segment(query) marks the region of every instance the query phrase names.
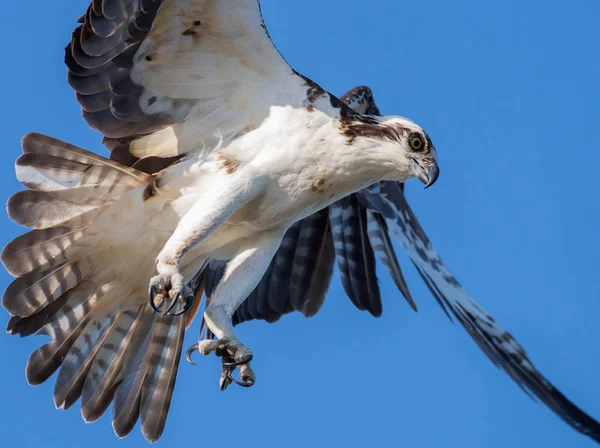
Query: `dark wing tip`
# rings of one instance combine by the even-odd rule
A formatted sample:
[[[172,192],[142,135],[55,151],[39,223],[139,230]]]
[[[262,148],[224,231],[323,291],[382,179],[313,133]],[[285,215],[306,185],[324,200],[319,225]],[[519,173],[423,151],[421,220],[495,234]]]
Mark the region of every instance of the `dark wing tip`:
[[[522,347],[511,334],[495,322],[493,318],[473,302],[459,302],[448,297],[426,271],[418,269],[426,282],[432,285],[434,295],[439,295],[439,301],[445,305],[471,336],[476,343],[495,365],[503,370],[526,392],[544,403],[568,424],[576,430],[590,437],[600,443],[600,423],[594,419],[578,407],[566,397],[537,370]]]

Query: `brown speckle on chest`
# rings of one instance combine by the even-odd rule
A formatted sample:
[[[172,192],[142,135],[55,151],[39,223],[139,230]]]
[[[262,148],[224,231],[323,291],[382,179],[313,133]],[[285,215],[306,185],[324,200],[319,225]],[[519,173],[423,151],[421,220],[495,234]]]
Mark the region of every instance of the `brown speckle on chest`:
[[[319,177],[318,177],[310,184],[309,189],[310,191],[318,193],[322,193],[325,189],[324,186],[328,172],[325,170],[321,170],[323,171],[319,172]]]
[[[220,152],[217,157],[220,163],[220,168],[224,169],[227,174],[232,174],[238,169],[240,162],[233,157],[227,154]]]

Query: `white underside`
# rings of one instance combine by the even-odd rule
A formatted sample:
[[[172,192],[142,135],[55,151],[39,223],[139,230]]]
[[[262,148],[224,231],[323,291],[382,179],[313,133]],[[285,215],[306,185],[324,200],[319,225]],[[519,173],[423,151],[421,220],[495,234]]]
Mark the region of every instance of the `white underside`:
[[[123,299],[132,307],[147,300],[148,281],[157,273],[157,256],[166,256],[185,243],[184,236],[204,226],[208,229],[201,242],[187,252],[179,264],[180,271],[188,280],[207,258],[229,260],[248,247],[260,248],[262,239],[284,234],[290,225],[339,199],[382,178],[385,173],[374,171],[368,166],[357,167],[357,152],[363,148],[347,146],[337,127],[337,120],[319,111],[308,112],[302,108],[283,107],[272,111],[270,118],[259,128],[232,142],[189,157],[162,172],[156,196],[143,200],[143,188],[131,190],[104,212],[86,229],[85,234],[69,251],[73,260],[79,260],[84,275],[92,276],[94,285],[104,285],[105,295],[101,302],[108,306],[112,303],[123,308]],[[219,214],[226,215],[226,220],[214,229],[209,229],[210,222],[219,223]],[[249,288],[240,284],[240,295]],[[403,177],[401,170],[396,170],[397,176]],[[248,282],[259,282],[260,276]],[[225,160],[231,161],[232,166],[225,165]],[[296,135],[289,135],[292,128]]]

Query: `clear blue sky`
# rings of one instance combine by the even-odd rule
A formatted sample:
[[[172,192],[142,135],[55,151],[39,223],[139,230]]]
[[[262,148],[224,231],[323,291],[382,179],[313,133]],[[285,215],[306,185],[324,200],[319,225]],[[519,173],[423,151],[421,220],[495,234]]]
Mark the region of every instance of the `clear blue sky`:
[[[440,155],[441,176],[436,186],[424,192],[418,182],[408,184],[409,200],[440,254],[469,292],[519,339],[538,368],[569,398],[600,420],[600,351],[598,255],[600,248],[598,107],[600,103],[600,4],[597,0],[545,1],[348,0],[263,1],[263,11],[273,39],[290,64],[337,95],[363,82],[372,87],[382,112],[410,116],[429,130]],[[544,407],[527,398],[509,378],[493,366],[462,329],[449,323],[403,254],[400,258],[421,311],[413,313],[385,275],[381,275],[385,314],[378,320],[356,310],[345,296],[336,277],[322,312],[311,320],[289,315],[273,326],[257,321],[238,328],[240,338],[254,349],[257,384],[250,390],[232,387],[224,394],[218,390],[219,363],[216,358],[202,359],[198,368],[182,364],[167,427],[159,446],[219,446],[223,444],[268,447],[388,446],[487,448],[506,447],[585,448],[595,444],[566,425]],[[5,2],[0,20],[2,42],[2,139],[0,196],[5,199],[19,188],[12,171],[21,136],[30,131],[43,132],[104,154],[99,135],[87,128],[66,79],[62,53],[77,19],[87,7],[87,0]],[[33,389],[25,383],[24,368],[29,354],[43,342],[42,337],[21,339],[0,335],[0,416],[3,446],[104,447],[116,445],[108,413],[97,424],[84,425],[77,406],[66,412],[55,411],[52,400],[53,381]],[[23,231],[4,216],[0,220],[2,245]],[[137,427],[120,447],[147,447]],[[2,270],[0,284],[4,288],[11,279]],[[196,336],[195,326],[186,338],[191,343]],[[2,327],[9,317],[0,316]]]

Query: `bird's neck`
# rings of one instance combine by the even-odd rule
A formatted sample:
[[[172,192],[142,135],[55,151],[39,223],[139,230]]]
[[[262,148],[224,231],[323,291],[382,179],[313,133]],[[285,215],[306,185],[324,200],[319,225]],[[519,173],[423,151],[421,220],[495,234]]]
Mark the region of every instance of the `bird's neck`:
[[[366,138],[354,138],[344,131],[348,124],[361,117],[327,92],[315,88],[314,94],[307,92],[304,100],[299,99],[297,104],[271,107],[269,116],[258,129],[243,136],[227,149],[234,156],[258,166],[266,166],[273,177],[295,177],[309,189],[322,190],[321,185],[327,186],[328,194],[334,197],[343,196],[359,190],[380,180],[403,180],[395,155],[389,147],[374,139]]]
[[[381,145],[372,140],[357,140],[350,142],[346,136],[338,132],[324,142],[323,152],[327,152],[322,164],[327,166],[332,178],[337,179],[337,188],[342,196],[358,191],[380,180],[405,180],[402,175],[396,162],[386,151],[382,151]]]
[[[390,145],[376,139],[370,138],[357,137],[350,132],[353,123],[368,124],[370,117],[361,115],[350,109],[330,94],[326,93],[313,102],[314,114],[322,114],[329,118],[324,120],[317,129],[312,129],[306,144],[308,150],[319,155],[319,164],[327,167],[328,171],[340,178],[345,180],[347,187],[357,191],[380,180],[406,180],[403,175],[404,167],[399,165],[397,153]]]

